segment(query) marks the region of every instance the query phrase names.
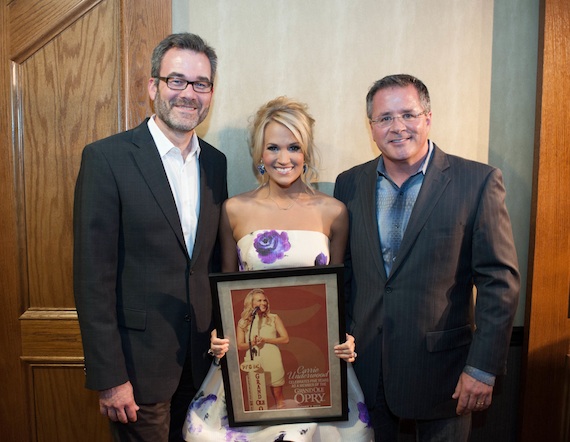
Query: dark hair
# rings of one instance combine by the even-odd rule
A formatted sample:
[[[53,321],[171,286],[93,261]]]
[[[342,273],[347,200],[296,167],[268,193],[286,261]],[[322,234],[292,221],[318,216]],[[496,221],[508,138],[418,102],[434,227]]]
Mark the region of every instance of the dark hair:
[[[406,74],[398,74],[394,75],[390,75],[376,81],[370,88],[366,97],[366,105],[367,115],[369,119],[372,119],[372,102],[375,94],[380,90],[392,87],[406,87],[410,85],[414,86],[418,93],[423,110],[427,112],[431,112],[431,106],[429,93],[427,88],[423,82],[414,76]]]
[[[160,76],[160,70],[162,61],[167,51],[172,48],[176,48],[188,50],[206,55],[209,60],[211,69],[211,76],[210,80],[213,84],[217,66],[217,56],[214,49],[205,42],[202,38],[197,35],[189,33],[170,34],[158,44],[153,51],[151,58],[151,77],[155,78]]]

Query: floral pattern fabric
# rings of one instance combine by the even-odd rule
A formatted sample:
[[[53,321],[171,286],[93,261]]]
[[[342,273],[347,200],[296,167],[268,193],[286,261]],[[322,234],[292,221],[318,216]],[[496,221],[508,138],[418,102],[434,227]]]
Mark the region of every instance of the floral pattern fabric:
[[[196,396],[189,407],[183,432],[186,441],[266,442],[271,441],[318,442],[333,442],[337,441],[366,442],[374,441],[374,437],[362,391],[351,364],[347,365],[347,380],[349,420],[341,422],[305,423],[233,428],[229,427],[221,368],[213,363],[209,372]],[[260,230],[249,233],[237,242],[240,271],[244,271],[325,265],[330,262],[329,238],[321,232],[294,230],[281,231],[273,230]]]
[[[294,230],[281,231],[273,230],[257,230],[246,235],[237,242],[240,271],[272,269],[281,268],[301,267],[317,265],[327,265],[330,259],[329,252],[329,238],[321,232],[314,231]]]
[[[275,229],[270,231],[264,231],[257,234],[254,240],[254,247],[261,261],[265,264],[271,264],[278,260],[283,259],[286,252],[290,250],[291,246],[289,241],[287,232],[278,233]]]

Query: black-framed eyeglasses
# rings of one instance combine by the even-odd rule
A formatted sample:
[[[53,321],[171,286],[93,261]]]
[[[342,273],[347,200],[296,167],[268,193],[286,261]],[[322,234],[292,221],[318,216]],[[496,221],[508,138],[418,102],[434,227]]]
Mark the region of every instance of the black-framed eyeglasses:
[[[409,113],[405,113],[400,115],[390,116],[392,115],[386,115],[370,120],[370,123],[374,124],[380,127],[387,127],[391,126],[394,121],[399,118],[406,124],[411,124],[415,123],[420,116],[427,114],[426,110],[416,114]]]
[[[179,91],[184,90],[189,86],[187,85],[192,85],[193,90],[198,93],[207,93],[213,91],[213,83],[205,80],[188,81],[184,79],[177,77],[154,77],[165,82],[168,88]]]

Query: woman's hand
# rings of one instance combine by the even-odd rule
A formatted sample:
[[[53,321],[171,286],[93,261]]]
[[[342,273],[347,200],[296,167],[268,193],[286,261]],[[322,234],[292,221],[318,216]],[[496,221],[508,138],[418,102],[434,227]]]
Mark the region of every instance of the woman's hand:
[[[334,347],[335,355],[340,358],[348,362],[353,362],[356,360],[357,354],[354,350],[355,350],[355,340],[353,336],[346,334],[346,341],[342,344],[337,345]]]
[[[256,335],[254,338],[254,343],[252,344],[261,348],[263,347],[265,342],[266,342],[264,338]]]
[[[214,328],[211,333],[210,348],[208,352],[211,355],[217,358],[217,359],[221,359],[229,349],[229,339],[222,339],[217,337],[217,332]]]

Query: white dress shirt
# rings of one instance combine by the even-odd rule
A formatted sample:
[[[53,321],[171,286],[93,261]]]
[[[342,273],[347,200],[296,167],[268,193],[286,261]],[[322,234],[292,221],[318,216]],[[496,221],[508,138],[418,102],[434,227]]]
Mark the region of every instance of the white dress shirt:
[[[148,122],[148,127],[156,145],[165,169],[176,205],[188,253],[191,258],[193,252],[196,235],[200,203],[200,194],[199,190],[200,176],[199,160],[200,150],[198,139],[194,132],[190,142],[190,152],[184,161],[181,150],[172,144],[156,124],[153,115]]]

